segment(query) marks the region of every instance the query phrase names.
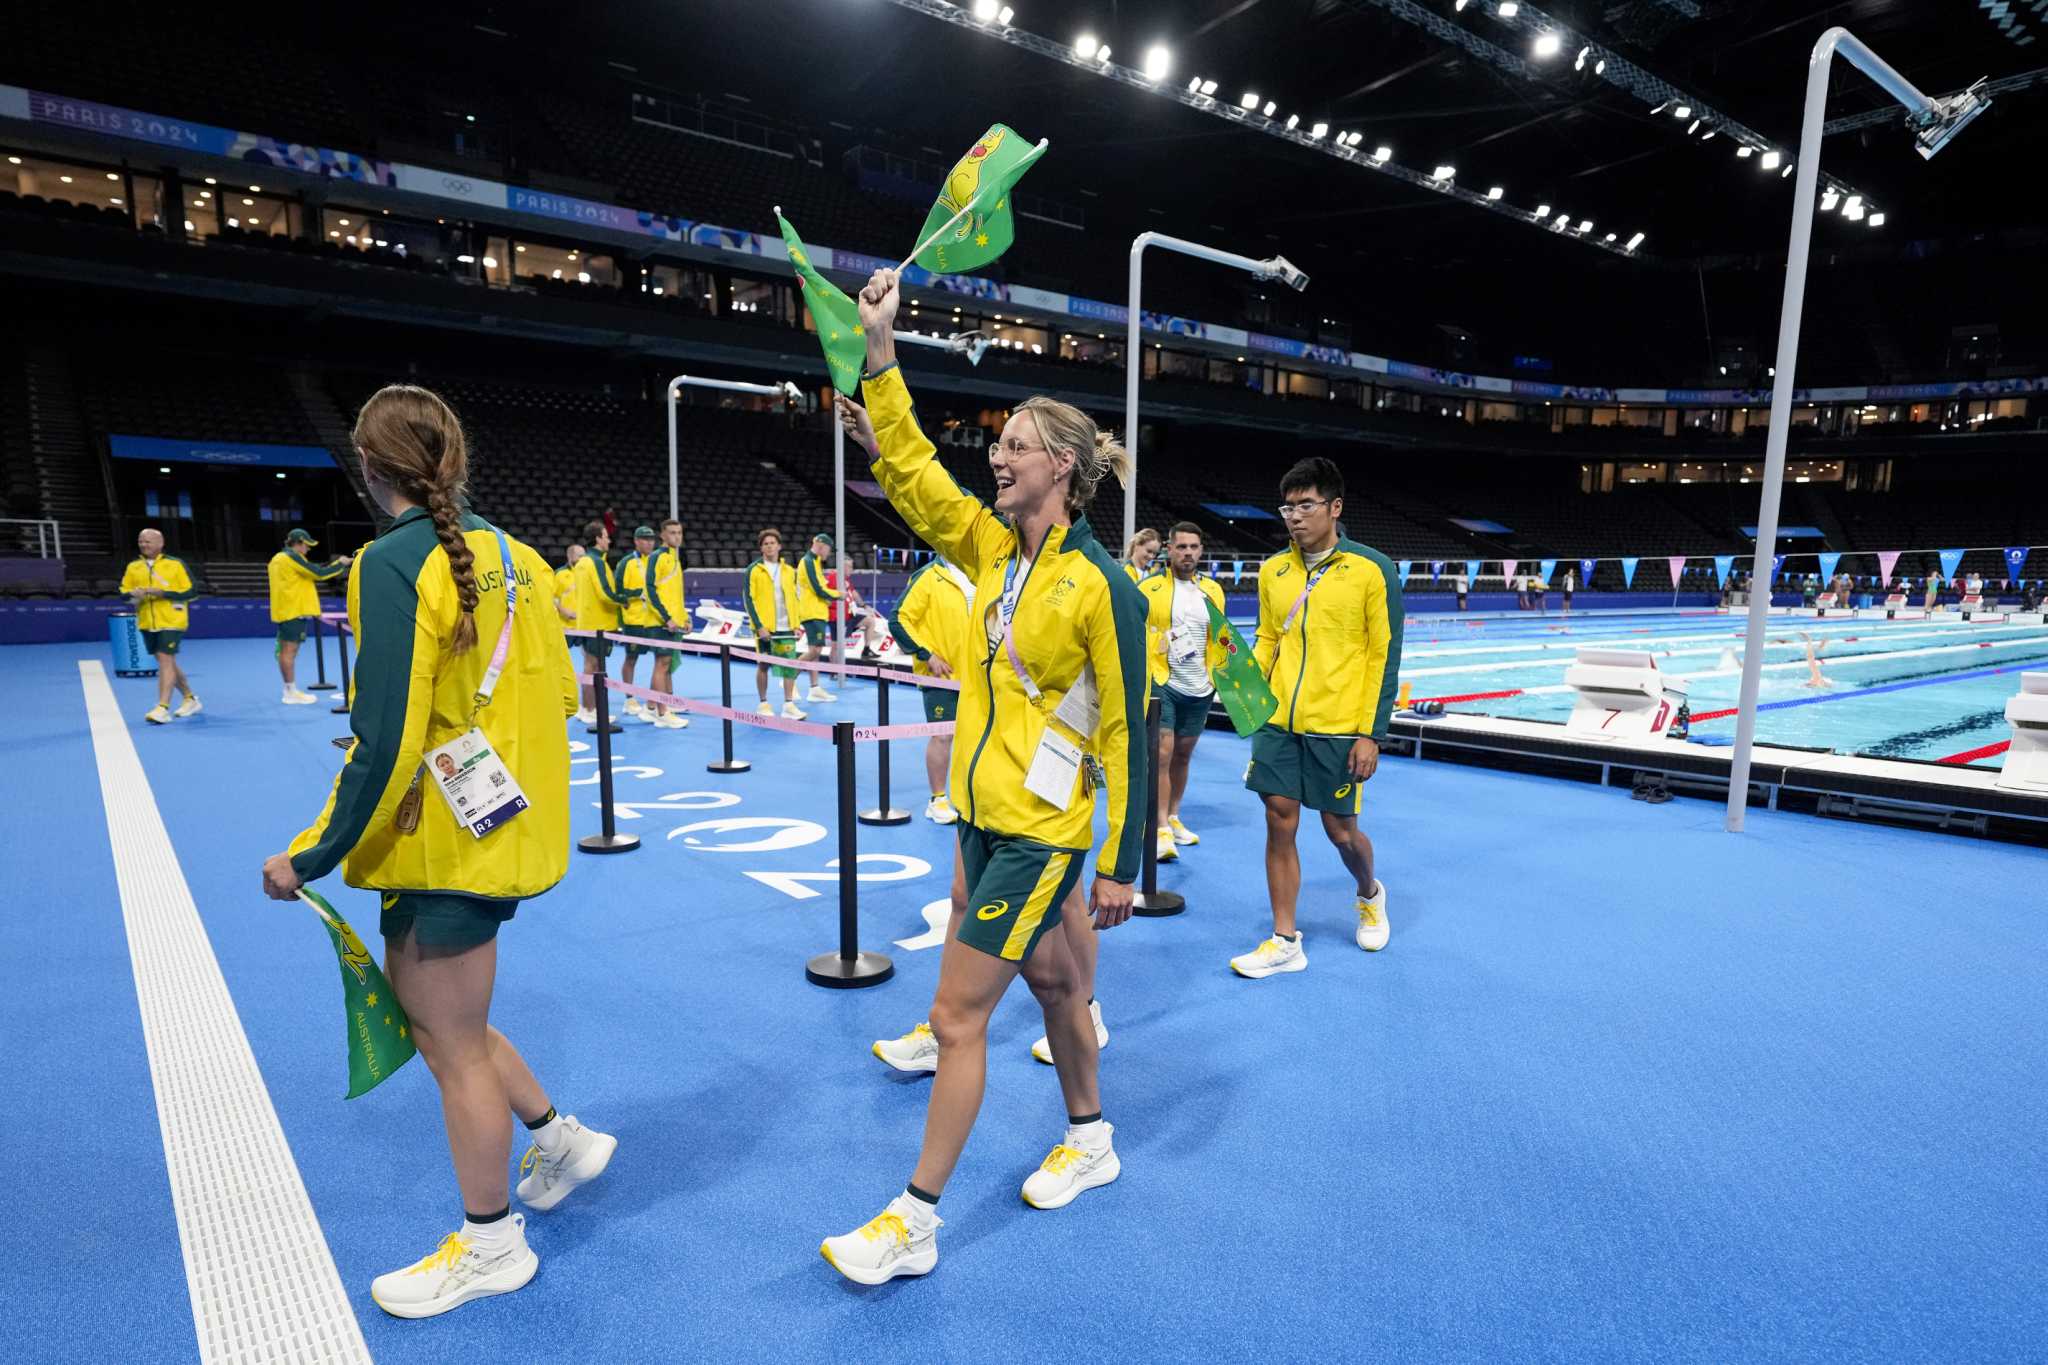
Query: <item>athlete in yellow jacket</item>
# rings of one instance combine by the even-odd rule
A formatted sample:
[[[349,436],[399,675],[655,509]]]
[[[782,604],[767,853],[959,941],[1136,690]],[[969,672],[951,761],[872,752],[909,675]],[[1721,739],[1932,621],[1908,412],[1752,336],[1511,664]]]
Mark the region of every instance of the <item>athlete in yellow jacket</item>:
[[[587,523],[583,533],[589,549],[576,564],[576,625],[579,630],[619,631],[622,626],[622,611],[628,600],[607,557],[611,539],[601,520]],[[579,641],[585,657],[585,671],[594,673],[602,660],[610,655],[613,641],[584,638]],[[576,715],[585,726],[596,723],[594,686],[586,683],[582,690],[582,707]]]
[[[348,885],[378,891],[388,984],[444,1100],[442,1111],[466,1220],[423,1260],[373,1279],[370,1296],[388,1313],[410,1319],[436,1315],[482,1294],[516,1292],[538,1269],[519,1217],[508,1217],[508,1108],[524,1122],[534,1145],[521,1163],[520,1202],[546,1209],[605,1168],[616,1141],[558,1113],[508,1037],[492,1024],[497,934],[521,901],[554,887],[567,869],[570,833],[569,751],[563,721],[576,706],[576,686],[559,619],[550,604],[551,570],[539,554],[462,509],[467,456],[460,425],[436,395],[412,385],[383,388],[366,403],[352,433],[370,489],[395,517],[389,529],[363,550],[350,575],[347,607],[359,646],[349,718],[354,737],[318,818],[262,867],[265,893],[284,900],[339,866]]]
[[[831,622],[844,595],[841,589],[826,581],[825,575],[830,572],[834,545],[831,535],[821,532],[812,538],[808,549],[796,566],[797,594],[796,614],[803,633],[802,662],[811,663],[822,657],[833,635]],[[806,700],[824,702],[836,700],[836,696],[821,685],[818,671],[809,669],[811,684]]]
[[[349,558],[344,555],[318,567],[305,559],[303,551],[318,544],[303,528],[293,528],[286,537],[284,548],[271,558],[268,567],[269,608],[276,635],[275,654],[283,684],[284,704],[312,704],[315,698],[295,686],[295,659],[307,632],[307,619],[317,616],[322,609],[319,594],[321,585],[337,581],[347,570]]]
[[[920,1159],[903,1194],[865,1228],[825,1240],[821,1252],[849,1278],[866,1283],[930,1270],[937,1261],[934,1206],[971,1129],[984,1085],[987,1018],[1021,970],[1041,1004],[1069,1118],[1064,1138],[1022,1188],[1026,1202],[1052,1208],[1115,1178],[1120,1168],[1100,1106],[1096,1033],[1067,931],[1048,933],[1092,843],[1095,789],[1104,787],[1109,824],[1090,895],[1099,929],[1119,923],[1129,914],[1149,777],[1142,722],[1146,688],[1143,601],[1080,514],[1105,471],[1127,474],[1129,457],[1080,410],[1040,397],[1020,403],[988,456],[997,491],[993,509],[960,489],[919,427],[896,359],[892,327],[902,298],[895,272],[882,269],[861,292],[858,311],[867,351],[866,411],[842,397],[839,419],[873,456],[875,477],[912,530],[974,580],[981,631],[964,670],[949,794],[960,813],[960,859],[967,911],[947,945],[930,1019],[939,1055]],[[1089,748],[1101,754],[1101,777],[1090,772]]]
[[[657,616],[658,624],[644,630],[650,636],[680,641],[688,632],[689,615],[685,593],[685,581],[680,550],[682,532],[680,522],[672,517],[661,522],[658,545],[645,563],[642,594],[647,607]],[[655,691],[668,692],[672,688],[673,670],[681,655],[677,650],[657,651],[650,685]],[[650,703],[642,717],[663,728],[687,728],[688,719],[664,703]]]
[[[653,526],[639,525],[633,533],[634,550],[619,562],[617,569],[617,585],[626,600],[622,608],[622,628],[626,633],[651,638],[659,635],[662,617],[647,593],[648,559],[656,548],[657,538]],[[621,679],[631,685],[635,680],[636,664],[640,655],[659,653],[653,647],[628,642],[624,646]],[[628,694],[624,704],[624,714],[654,719],[640,699]]]
[[[1223,614],[1226,600],[1221,585],[1198,569],[1204,545],[1201,529],[1190,522],[1178,522],[1168,532],[1164,555],[1166,572],[1150,572],[1138,585],[1148,604],[1147,632],[1151,655],[1151,678],[1160,708],[1160,746],[1156,754],[1158,825],[1156,856],[1160,861],[1177,861],[1179,846],[1199,844],[1200,840],[1180,819],[1180,807],[1192,754],[1202,733],[1216,693],[1210,675],[1218,645],[1208,608]]]
[[[152,724],[164,724],[175,718],[189,717],[203,709],[179,663],[178,656],[189,619],[187,604],[200,590],[183,559],[164,553],[164,537],[158,528],[146,528],[138,534],[138,557],[126,566],[118,590],[136,604],[138,629],[145,649],[155,657],[158,668],[158,702],[144,717]],[[168,706],[174,685],[186,698],[174,714]]]
[[[1323,828],[1357,883],[1357,945],[1371,952],[1384,947],[1388,939],[1385,888],[1375,880],[1373,845],[1358,825],[1362,784],[1374,775],[1396,692],[1404,614],[1398,570],[1385,555],[1339,536],[1344,487],[1342,475],[1328,459],[1310,458],[1291,467],[1281,484],[1283,511],[1293,544],[1264,563],[1259,573],[1259,623],[1253,652],[1279,702],[1272,720],[1255,734],[1245,784],[1264,799],[1267,819],[1266,867],[1275,933],[1252,952],[1231,960],[1238,974],[1254,978],[1304,969],[1307,960],[1294,916],[1300,873],[1294,838],[1302,805],[1320,811]]]
[[[744,596],[758,651],[793,657],[795,636],[800,628],[798,575],[794,566],[781,562],[782,540],[778,528],[765,528],[757,534],[758,559],[749,565]],[[801,720],[805,714],[795,701],[796,669],[781,668],[784,695],[783,716]],[[757,665],[757,712],[770,715],[774,709],[768,698],[769,664]]]

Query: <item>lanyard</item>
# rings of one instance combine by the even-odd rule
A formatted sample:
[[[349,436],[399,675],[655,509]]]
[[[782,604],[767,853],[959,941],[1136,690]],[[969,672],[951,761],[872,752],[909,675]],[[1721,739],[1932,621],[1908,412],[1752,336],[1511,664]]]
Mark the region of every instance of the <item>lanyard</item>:
[[[1311,574],[1308,576],[1304,587],[1288,612],[1281,628],[1281,634],[1285,634],[1294,624],[1313,588],[1335,563],[1336,552],[1334,546],[1329,558]]]
[[[1016,585],[1016,597],[1011,597],[1020,555],[1013,553],[1006,564],[1003,591],[995,608],[1003,626],[1002,644],[1012,667],[1029,700],[1034,704],[1039,704],[1042,693],[1027,673],[1014,642],[1013,619],[1021,600],[1021,585]]]
[[[168,590],[168,582],[158,577],[156,565],[161,562],[162,556],[159,556],[157,560],[146,560],[145,564],[148,575],[153,583]]]
[[[506,595],[506,611],[502,627],[489,664],[475,694],[471,717],[473,722],[475,713],[489,704],[508,657],[518,593],[508,542],[502,530],[493,527],[500,551]]]

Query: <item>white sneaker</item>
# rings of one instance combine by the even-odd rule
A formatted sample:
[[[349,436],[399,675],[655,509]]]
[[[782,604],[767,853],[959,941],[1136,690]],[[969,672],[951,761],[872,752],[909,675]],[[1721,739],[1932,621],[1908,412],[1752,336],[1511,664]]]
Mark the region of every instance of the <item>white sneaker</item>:
[[[1359,920],[1356,932],[1356,941],[1361,950],[1378,951],[1387,947],[1390,935],[1390,926],[1386,911],[1386,890],[1384,883],[1376,880],[1374,886],[1374,894],[1371,898],[1359,897],[1355,903]]]
[[[203,706],[199,698],[194,695],[188,695],[185,700],[172,714],[178,718],[185,718],[197,714],[203,710]]]
[[[767,700],[763,700],[758,703],[756,710],[757,714],[766,715],[771,715],[775,714],[775,709],[774,704]]]
[[[639,698],[629,695],[624,706],[624,714],[628,716],[641,716],[646,709]]]
[[[595,708],[583,707],[576,712],[574,718],[577,722],[586,726],[594,726],[596,722]]]
[[[524,1240],[523,1215],[513,1214],[507,1220],[511,1225],[510,1235],[498,1241],[487,1250],[458,1232],[447,1235],[436,1251],[407,1268],[375,1277],[371,1289],[372,1298],[386,1313],[403,1318],[424,1318],[444,1313],[473,1299],[515,1291],[529,1282],[538,1268],[538,1258]]]
[[[1021,1192],[1024,1202],[1036,1208],[1049,1210],[1065,1206],[1082,1192],[1115,1181],[1120,1173],[1120,1162],[1109,1140],[1114,1127],[1104,1123],[1105,1137],[1101,1148],[1092,1151],[1065,1140],[1054,1147],[1039,1169],[1026,1179]]]
[[[825,1239],[819,1247],[823,1257],[848,1279],[867,1285],[877,1285],[897,1276],[919,1276],[929,1273],[937,1264],[936,1233],[944,1221],[929,1211],[919,1215],[914,1198],[906,1192],[895,1197],[882,1213],[851,1233]]]
[[[144,718],[148,723],[160,725],[169,723],[172,718],[170,711],[164,704],[160,703],[146,712]]]
[[[528,1149],[521,1162],[522,1178],[515,1190],[522,1203],[538,1212],[552,1209],[575,1188],[603,1174],[617,1147],[615,1136],[584,1128],[572,1114],[561,1119],[568,1139],[560,1150],[550,1155],[536,1144]]]
[[[1303,971],[1307,964],[1305,952],[1305,936],[1298,933],[1292,941],[1275,936],[1269,937],[1251,952],[1231,959],[1229,966],[1240,975],[1254,980],[1278,973]]]
[[[1177,846],[1171,829],[1162,826],[1157,833],[1155,849],[1157,862],[1170,862],[1178,860]]]
[[[626,714],[637,716],[642,722],[652,725],[656,725],[660,723],[662,713],[653,706],[644,706],[636,712],[630,711]]]
[[[870,1048],[873,1054],[896,1070],[904,1072],[936,1072],[939,1050],[929,1023],[921,1021],[908,1033],[896,1039],[875,1041]]]
[[[292,705],[302,705],[313,704],[316,700],[312,695],[294,687],[290,687],[283,690],[281,699],[283,704]]]
[[[781,715],[786,718],[797,720],[802,720],[807,717],[807,713],[799,707],[794,700],[785,702],[781,708]]]
[[[812,686],[806,694],[806,700],[813,702],[832,702],[838,699],[837,694],[830,692],[820,686]]]
[[[675,729],[688,728],[689,720],[678,712],[672,711],[667,711],[657,721],[658,727],[666,729]]]
[[[957,822],[959,818],[957,810],[951,805],[949,798],[944,792],[930,797],[924,812],[927,819],[939,825],[949,825]]]
[[[1091,1001],[1089,1007],[1090,1016],[1095,1028],[1098,1046],[1098,1050],[1105,1048],[1109,1039],[1109,1034],[1103,1021],[1101,1008],[1098,1001]],[[1047,1038],[1041,1037],[1032,1046],[1031,1053],[1036,1060],[1051,1066],[1054,1060]]]
[[[1194,845],[1200,843],[1200,836],[1190,831],[1177,814],[1169,817],[1168,826],[1175,842],[1180,845]]]

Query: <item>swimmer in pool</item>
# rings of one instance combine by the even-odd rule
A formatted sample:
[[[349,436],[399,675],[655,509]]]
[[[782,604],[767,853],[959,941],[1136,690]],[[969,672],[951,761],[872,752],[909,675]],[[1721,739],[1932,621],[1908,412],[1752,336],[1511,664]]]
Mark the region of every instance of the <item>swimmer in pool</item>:
[[[1813,688],[1832,688],[1835,684],[1822,673],[1821,658],[1830,640],[1826,638],[1815,641],[1809,632],[1803,630],[1798,633],[1805,644],[1805,654],[1810,676],[1801,685]]]

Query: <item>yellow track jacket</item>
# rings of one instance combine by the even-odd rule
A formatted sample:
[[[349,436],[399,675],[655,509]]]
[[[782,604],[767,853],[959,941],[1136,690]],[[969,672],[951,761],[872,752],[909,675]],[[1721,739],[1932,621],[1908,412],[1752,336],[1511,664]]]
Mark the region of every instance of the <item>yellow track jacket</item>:
[[[980,662],[981,655],[975,651],[976,622],[965,591],[939,560],[932,560],[910,577],[890,623],[891,632],[901,647],[915,656],[914,672],[930,675],[929,659],[934,653],[963,678],[968,668]]]
[[[788,616],[781,633],[794,633],[799,631],[802,618],[799,614],[797,571],[793,565],[778,561],[773,567],[758,558],[749,566],[745,599],[757,640],[764,641],[777,632],[775,591],[777,579],[781,582],[784,603]]]
[[[1398,571],[1386,555],[1342,538],[1290,626],[1286,620],[1308,579],[1298,546],[1264,561],[1259,572],[1259,619],[1253,653],[1280,702],[1270,724],[1295,733],[1384,740],[1396,692],[1404,616]]]
[[[1164,686],[1171,672],[1166,648],[1171,627],[1175,577],[1170,568],[1163,572],[1148,574],[1137,584],[1147,603],[1147,634],[1153,686]],[[1221,613],[1227,610],[1224,592],[1216,580],[1198,570],[1192,580]],[[1214,653],[1217,643],[1213,626],[1205,634],[1205,658]]]
[[[137,629],[153,631],[185,631],[188,627],[188,602],[200,592],[188,568],[180,558],[161,553],[153,563],[138,556],[127,565],[119,588],[123,594],[138,588],[155,588],[166,592],[166,597],[145,599],[137,605]]]
[[[268,565],[269,611],[272,622],[287,622],[317,615],[323,610],[319,597],[319,587],[340,577],[347,572],[347,567],[333,563],[316,567],[293,550],[285,549],[273,556]]]
[[[833,604],[844,596],[841,590],[826,583],[823,576],[830,566],[820,562],[816,556],[807,552],[803,555],[797,568],[797,599],[795,605],[798,621],[829,621]]]
[[[349,719],[355,738],[320,816],[289,845],[294,869],[304,881],[315,881],[340,864],[347,884],[370,889],[450,892],[496,898],[524,898],[549,890],[567,870],[570,837],[569,754],[564,722],[578,707],[578,686],[558,619],[548,600],[553,571],[534,549],[510,540],[519,594],[508,660],[490,704],[476,714],[478,724],[528,797],[530,807],[480,840],[457,822],[447,803],[423,776],[418,824],[409,834],[395,825],[396,810],[421,767],[423,754],[466,731],[474,699],[506,616],[506,591],[498,540],[487,522],[466,515],[463,532],[475,559],[477,645],[459,656],[447,649],[460,611],[456,588],[428,512],[413,508],[360,553],[351,566],[347,606],[357,645]]]

